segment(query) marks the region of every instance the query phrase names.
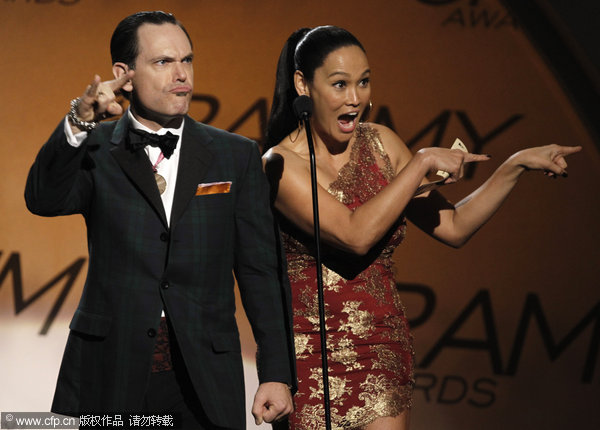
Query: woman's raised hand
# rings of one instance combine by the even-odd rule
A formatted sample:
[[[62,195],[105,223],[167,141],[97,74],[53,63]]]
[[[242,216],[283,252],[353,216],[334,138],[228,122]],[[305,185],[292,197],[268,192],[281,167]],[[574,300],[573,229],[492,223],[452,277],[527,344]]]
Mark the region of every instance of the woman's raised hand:
[[[567,177],[567,163],[565,159],[566,156],[579,152],[582,148],[581,146],[563,146],[554,144],[544,146],[528,148],[520,151],[512,155],[506,162],[513,163],[520,166],[526,170],[543,170],[546,175],[550,177],[562,176]]]
[[[463,176],[464,168],[464,164],[474,162],[486,161],[490,159],[490,155],[468,153],[458,149],[449,149],[433,147],[425,148],[418,151],[416,157],[421,159],[427,168],[427,173],[440,171],[447,172],[450,176],[443,182],[447,184],[457,182]]]

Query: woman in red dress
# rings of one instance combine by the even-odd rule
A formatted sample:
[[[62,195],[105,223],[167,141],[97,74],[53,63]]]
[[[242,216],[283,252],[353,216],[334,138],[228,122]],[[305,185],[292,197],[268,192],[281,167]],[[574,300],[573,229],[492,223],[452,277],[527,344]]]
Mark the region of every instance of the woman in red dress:
[[[498,209],[525,170],[544,170],[548,176],[566,176],[564,157],[581,149],[554,145],[525,149],[507,159],[482,186],[455,206],[433,189],[419,194],[417,188],[427,183],[426,174],[440,170],[449,173],[445,183],[455,182],[460,178],[465,163],[485,161],[490,157],[464,152],[458,149],[426,148],[413,155],[399,137],[385,126],[360,121],[370,104],[370,69],[364,48],[352,34],[338,27],[325,26],[312,29],[300,29],[289,37],[279,60],[276,85],[263,161],[273,189],[274,203],[280,223],[292,289],[293,319],[299,389],[295,396],[295,412],[289,416],[289,428],[307,430],[324,428],[323,393],[316,272],[314,253],[312,196],[307,135],[293,113],[292,104],[297,95],[308,95],[314,104],[311,125],[316,157],[328,358],[329,392],[333,429],[408,429],[413,381],[413,346],[408,324],[392,274],[392,253],[402,240],[406,229],[405,216],[430,235],[454,248],[463,245]]]

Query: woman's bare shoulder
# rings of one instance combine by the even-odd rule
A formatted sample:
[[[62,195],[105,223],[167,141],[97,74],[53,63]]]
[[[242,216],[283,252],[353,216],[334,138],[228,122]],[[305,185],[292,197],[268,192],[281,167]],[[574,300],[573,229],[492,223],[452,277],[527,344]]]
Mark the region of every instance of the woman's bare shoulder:
[[[291,163],[295,163],[301,161],[301,155],[285,142],[282,142],[272,147],[263,154],[263,163],[268,163],[276,161],[282,159],[282,158]]]
[[[285,142],[274,146],[265,152],[262,157],[264,171],[271,180],[275,178],[279,181],[285,178],[291,179],[304,174],[308,167],[308,161],[291,146]]]

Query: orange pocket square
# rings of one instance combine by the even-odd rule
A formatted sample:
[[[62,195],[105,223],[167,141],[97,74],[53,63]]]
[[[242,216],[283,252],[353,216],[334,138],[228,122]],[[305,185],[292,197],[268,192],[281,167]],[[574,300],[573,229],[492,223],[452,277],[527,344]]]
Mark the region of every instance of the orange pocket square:
[[[224,182],[218,182],[198,184],[195,196],[223,193],[229,193],[231,187],[232,181],[226,181]]]

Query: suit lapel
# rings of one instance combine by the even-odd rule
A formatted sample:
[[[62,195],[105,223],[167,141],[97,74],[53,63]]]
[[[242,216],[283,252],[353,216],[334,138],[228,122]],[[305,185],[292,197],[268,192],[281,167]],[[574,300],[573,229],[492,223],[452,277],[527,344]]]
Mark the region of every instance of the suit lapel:
[[[182,137],[176,187],[171,216],[171,221],[170,225],[173,227],[183,214],[191,199],[195,197],[198,185],[205,176],[210,166],[213,155],[206,146],[213,138],[203,129],[201,124],[186,116]]]
[[[111,153],[127,176],[132,181],[159,216],[165,227],[167,227],[166,216],[164,208],[152,170],[151,164],[145,152],[141,150],[136,151],[132,151],[126,147],[126,137],[129,125],[128,115],[125,113],[117,123],[110,142],[115,145],[111,150]]]

